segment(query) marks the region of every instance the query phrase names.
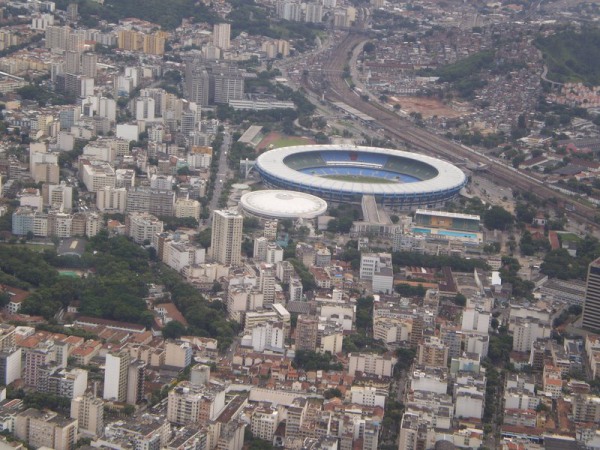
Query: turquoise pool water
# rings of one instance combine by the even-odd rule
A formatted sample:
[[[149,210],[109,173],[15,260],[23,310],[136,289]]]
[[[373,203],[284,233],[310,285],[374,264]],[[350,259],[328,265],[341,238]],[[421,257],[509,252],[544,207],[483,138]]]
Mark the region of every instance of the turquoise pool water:
[[[443,236],[458,237],[468,238],[473,239],[477,239],[477,234],[473,233],[457,231],[445,230],[439,230],[436,234]],[[422,228],[415,228],[411,228],[413,232],[425,234],[432,234],[430,229]]]

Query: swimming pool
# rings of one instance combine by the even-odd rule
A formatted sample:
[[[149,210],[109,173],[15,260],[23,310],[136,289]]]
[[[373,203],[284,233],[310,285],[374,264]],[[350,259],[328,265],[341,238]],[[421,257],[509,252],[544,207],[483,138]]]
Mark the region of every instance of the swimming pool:
[[[430,229],[420,228],[413,227],[412,230],[412,231],[416,233],[427,234],[431,234],[431,230]]]
[[[476,233],[472,233],[459,231],[443,230],[433,230],[425,228],[421,228],[413,227],[412,231],[416,233],[427,234],[434,234],[442,236],[466,238],[475,240],[479,239]]]
[[[477,239],[477,234],[474,233],[464,232],[445,230],[439,230],[437,234],[447,236],[456,237],[460,237],[473,239]]]

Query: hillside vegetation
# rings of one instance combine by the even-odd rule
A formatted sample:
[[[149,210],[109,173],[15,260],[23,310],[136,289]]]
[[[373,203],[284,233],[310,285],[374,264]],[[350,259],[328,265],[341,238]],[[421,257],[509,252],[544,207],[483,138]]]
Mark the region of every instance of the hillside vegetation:
[[[180,26],[183,18],[190,18],[196,22],[203,22],[214,23],[218,21],[218,17],[203,4],[192,0],[108,0],[102,5],[91,0],[77,0],[82,21],[85,25],[92,26],[96,25],[99,20],[105,20],[112,23],[117,23],[119,19],[130,18],[137,18],[158,24],[165,29],[173,29]],[[64,9],[73,0],[60,0],[55,3],[57,8]]]
[[[600,28],[587,28],[579,32],[572,29],[567,29],[547,37],[540,37],[535,40],[536,46],[543,52],[544,60],[548,68],[548,79],[559,82],[582,82],[600,86]]]

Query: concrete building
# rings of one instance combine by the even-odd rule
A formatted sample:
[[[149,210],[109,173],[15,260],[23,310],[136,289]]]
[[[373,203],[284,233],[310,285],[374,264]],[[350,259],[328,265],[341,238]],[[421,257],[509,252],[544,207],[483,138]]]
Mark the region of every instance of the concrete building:
[[[317,350],[321,353],[329,353],[334,355],[342,352],[342,347],[344,334],[344,330],[342,325],[332,320],[319,318],[319,323],[317,329]]]
[[[138,359],[132,361],[127,369],[127,392],[126,403],[133,405],[140,403],[144,398],[144,387],[145,377],[146,363]]]
[[[427,367],[446,367],[448,362],[448,347],[437,337],[430,336],[425,338],[422,342],[419,343],[417,353],[417,361],[419,365]]]
[[[201,209],[200,203],[196,200],[184,199],[180,198],[175,201],[175,217],[182,218],[189,217],[193,218],[197,221],[199,221]]]
[[[126,219],[126,234],[132,238],[137,244],[143,244],[147,241],[152,242],[153,237],[158,233],[163,233],[163,222],[159,220],[153,215],[146,213],[130,213]]]
[[[393,375],[393,371],[396,359],[390,356],[367,353],[351,353],[347,356],[349,357],[348,373],[353,376],[357,372],[362,372],[373,375],[390,377]]]
[[[582,324],[584,328],[595,330],[600,330],[600,258],[599,258],[589,264],[588,271],[585,298],[583,312],[583,319]]]
[[[21,361],[22,353],[21,348],[7,347],[0,351],[0,385],[6,386],[21,378],[22,360]]]
[[[350,392],[351,402],[356,404],[361,405],[372,407],[376,407],[377,406],[383,408],[385,407],[385,399],[387,395],[377,392],[379,390],[374,387],[356,386],[352,386]]]
[[[302,314],[298,316],[295,333],[295,342],[296,350],[300,350],[315,351],[317,345],[319,321],[317,317]]]
[[[30,446],[34,448],[44,447],[59,450],[74,450],[77,438],[78,428],[78,423],[76,419],[67,419],[51,411],[41,411],[31,408],[16,415],[15,426],[15,437],[25,442]]]
[[[29,386],[37,386],[38,382],[38,377],[40,372],[40,368],[46,366],[51,362],[54,352],[54,344],[50,340],[49,342],[41,343],[35,348],[25,350],[25,361],[24,376],[25,384]]]
[[[263,294],[263,306],[266,307],[273,304],[275,299],[275,272],[274,267],[270,264],[262,263],[259,268],[259,279],[258,288]]]
[[[470,307],[472,308],[467,308],[463,311],[461,331],[466,332],[475,332],[483,334],[488,334],[491,320],[491,316],[490,312],[477,310],[476,308]]]
[[[75,398],[71,402],[70,417],[73,419],[77,419],[80,432],[91,437],[98,437],[102,435],[104,426],[104,402],[100,399],[90,394],[86,394]]]
[[[249,285],[243,286],[230,286],[228,292],[227,305],[227,309],[229,317],[242,325],[245,319],[245,312],[252,311],[263,308],[264,296],[261,291]]]
[[[187,382],[182,382],[169,392],[167,407],[167,420],[172,423],[178,424],[197,423],[205,424],[210,420],[215,420],[223,410],[225,406],[225,387],[219,384],[215,384],[211,383],[205,386],[197,386]]]
[[[44,184],[42,188],[44,203],[52,209],[62,209],[65,211],[71,211],[73,207],[72,203],[73,191],[73,186],[68,186],[63,182],[58,185],[52,185]]]
[[[176,195],[175,191],[171,190],[150,189],[149,208],[149,213],[158,217],[167,216],[173,216],[174,214],[175,195]]]
[[[511,322],[511,326],[513,333],[513,350],[520,352],[530,352],[533,345],[536,340],[550,337],[552,328],[550,324],[531,318],[527,319],[517,318]]]
[[[228,23],[221,23],[219,24],[215,24],[213,28],[213,45],[223,50],[228,50],[230,47],[231,25]]]
[[[588,395],[577,395],[572,397],[572,410],[573,420],[576,422],[597,423],[600,419],[600,397]]]
[[[483,417],[485,397],[485,390],[481,391],[474,386],[461,386],[456,389],[455,396],[455,417],[462,418],[471,418],[480,419]]]
[[[126,209],[127,191],[125,188],[118,188],[106,186],[96,192],[96,206],[100,212],[101,211],[124,213]]]
[[[279,413],[276,408],[264,406],[266,407],[259,407],[254,410],[251,421],[251,429],[253,436],[272,443],[275,432],[276,431],[280,421]]]
[[[284,348],[286,331],[284,322],[272,321],[268,321],[257,325],[252,328],[251,333],[252,347],[254,351],[263,352],[265,349],[282,352]]]
[[[243,216],[235,211],[227,210],[216,210],[213,214],[213,220],[211,240],[211,246],[209,252],[210,256],[216,261],[222,264],[236,266],[241,263],[241,252],[243,221]]]
[[[116,178],[114,169],[110,164],[100,161],[91,160],[86,163],[83,163],[80,171],[81,175],[80,176],[88,191],[92,192],[96,192],[105,187],[115,187]]]
[[[289,301],[291,302],[302,301],[303,295],[303,286],[300,280],[296,278],[292,278],[294,279],[290,279],[289,286]]]
[[[399,445],[397,450],[417,450],[419,427],[419,416],[416,414],[408,413],[404,413],[402,419],[400,427]]]
[[[361,253],[360,278],[364,280],[372,280],[372,290],[377,293],[380,292],[390,294],[393,292],[393,274],[391,254],[387,253]]]
[[[88,373],[86,370],[75,368],[70,370],[54,365],[42,366],[38,369],[38,381],[36,387],[37,391],[62,397],[66,397],[70,399],[83,395],[87,389]]]
[[[129,353],[123,351],[117,354],[109,353],[106,356],[104,383],[104,389],[103,398],[106,400],[112,400],[120,402],[124,402],[127,400],[128,386],[128,368],[131,362],[131,357]]]
[[[181,369],[185,368],[191,364],[193,355],[193,351],[192,347],[188,342],[178,341],[167,341],[165,345],[165,365]]]

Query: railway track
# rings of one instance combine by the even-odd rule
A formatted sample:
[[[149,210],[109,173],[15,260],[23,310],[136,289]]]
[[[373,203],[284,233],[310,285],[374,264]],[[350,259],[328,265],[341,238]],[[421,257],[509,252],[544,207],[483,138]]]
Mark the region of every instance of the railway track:
[[[366,114],[373,117],[388,138],[402,142],[412,149],[435,156],[442,157],[455,163],[469,162],[488,166],[489,176],[499,183],[514,189],[530,192],[544,199],[555,198],[556,200],[570,206],[565,212],[587,225],[600,230],[600,224],[596,223],[596,217],[599,212],[598,208],[584,204],[569,196],[553,189],[536,179],[511,167],[502,164],[486,156],[413,124],[378,104],[362,100],[347,84],[340,74],[348,62],[350,53],[355,46],[365,40],[365,36],[349,32],[331,52],[331,57],[324,62],[320,71],[315,72],[320,74],[321,79],[313,79],[315,71],[310,71],[308,78],[304,80],[304,87],[320,96],[324,90],[316,86],[324,87],[325,98],[330,101],[341,101]]]

